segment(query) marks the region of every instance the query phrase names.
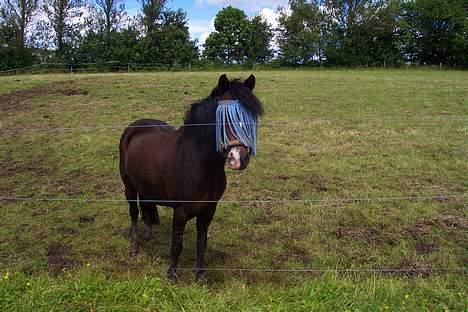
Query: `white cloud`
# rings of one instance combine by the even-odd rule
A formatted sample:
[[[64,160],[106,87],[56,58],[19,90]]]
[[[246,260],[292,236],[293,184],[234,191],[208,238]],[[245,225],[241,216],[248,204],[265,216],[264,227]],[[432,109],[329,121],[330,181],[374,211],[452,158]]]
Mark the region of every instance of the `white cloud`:
[[[276,29],[278,25],[278,21],[277,20],[279,15],[276,10],[273,10],[269,8],[265,8],[261,10],[259,14],[260,15],[275,29]]]
[[[250,11],[248,15],[251,17],[255,15],[261,15],[275,30],[278,25],[277,19],[279,15],[277,11],[277,5],[285,5],[286,9],[288,13],[287,0],[274,0],[270,1],[260,0],[255,5],[259,6],[259,4],[267,4],[255,11],[255,10]],[[210,20],[206,19],[194,20],[189,20],[189,29],[192,39],[198,38],[201,49],[210,33],[214,31],[214,17]],[[248,0],[236,0],[232,1],[226,0],[196,0],[197,4],[203,5],[207,4],[214,5],[228,5],[230,4],[237,7],[241,4],[247,4]]]
[[[190,33],[192,38],[193,39],[198,38],[200,47],[202,47],[210,33],[214,31],[214,17],[210,20],[206,19],[198,20],[189,20],[188,24]]]
[[[196,3],[201,6],[205,5],[226,6],[230,5],[237,8],[244,10],[248,13],[257,12],[265,8],[275,9],[279,6],[286,7],[288,6],[288,0],[254,0],[256,1],[248,0],[196,0]]]

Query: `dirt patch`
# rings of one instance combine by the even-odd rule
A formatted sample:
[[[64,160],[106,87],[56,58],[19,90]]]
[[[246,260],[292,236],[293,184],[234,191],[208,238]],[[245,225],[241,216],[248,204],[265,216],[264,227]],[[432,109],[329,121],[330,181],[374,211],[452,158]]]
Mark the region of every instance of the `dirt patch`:
[[[53,243],[49,245],[47,254],[49,267],[54,274],[60,274],[66,269],[68,270],[80,265],[80,262],[73,258],[72,251],[69,247],[64,245],[60,243]]]
[[[295,190],[296,191],[291,191],[289,195],[289,198],[293,200],[300,200],[302,198],[301,195],[299,191]]]
[[[410,237],[411,238],[416,239],[419,237],[426,235],[430,232],[432,226],[436,224],[434,220],[430,219],[424,219],[418,221],[404,231],[404,234]]]
[[[61,226],[57,228],[57,230],[60,234],[68,236],[72,236],[79,233],[79,231],[73,228],[65,226]]]
[[[404,231],[406,235],[414,239],[417,239],[422,236],[429,234],[431,230],[431,228],[436,226],[445,230],[457,230],[468,231],[468,219],[463,217],[456,216],[450,215],[442,215],[432,218],[428,218],[420,220],[415,223]]]
[[[85,90],[74,87],[74,81],[64,81],[64,82],[48,84],[17,91],[5,94],[0,95],[0,103],[3,103],[0,106],[0,110],[7,111],[13,111],[26,109],[29,105],[29,101],[35,98],[43,96],[52,95],[75,96],[87,95],[89,93]]]
[[[277,258],[277,262],[281,263],[285,263],[293,261],[297,261],[302,263],[305,267],[311,267],[311,263],[312,261],[311,257],[308,252],[304,247],[296,245],[297,244],[284,244],[283,248],[284,252],[280,255]]]
[[[335,234],[338,239],[354,240],[365,241],[366,243],[381,244],[386,244],[391,246],[395,246],[396,242],[389,231],[386,231],[384,226],[361,227],[349,226],[344,226],[340,225],[335,229]]]
[[[258,210],[255,215],[252,219],[252,223],[258,225],[268,225],[274,222],[279,221],[285,218],[279,211],[275,209],[275,204],[271,202],[259,202],[255,203],[249,204],[249,208],[254,208]]]
[[[31,187],[24,196],[28,198],[29,193],[35,193],[35,187],[45,183],[37,182],[42,178],[53,176],[56,170],[55,164],[53,164],[41,153],[36,153],[33,158],[26,152],[22,155],[14,154],[12,150],[7,150],[3,161],[0,161],[0,172],[11,179],[0,188],[0,196],[10,197],[13,194],[17,193],[18,185],[14,183],[15,179],[19,178],[23,179],[23,176],[28,176],[27,186],[28,185],[32,186]],[[48,153],[47,149],[44,153]],[[42,213],[39,211],[38,215]]]
[[[90,223],[94,222],[95,218],[95,216],[91,216],[83,215],[79,217],[79,222],[82,223]]]
[[[453,199],[454,198],[443,195],[438,195],[433,198],[433,199],[438,202],[451,202]]]
[[[229,255],[227,252],[220,250],[208,250],[206,253],[206,264],[209,265],[209,264],[213,265],[220,266],[226,263],[226,261],[229,257]]]
[[[310,176],[306,179],[307,183],[308,183],[314,188],[316,192],[320,192],[319,193],[328,191],[328,186],[327,188],[326,182],[322,177],[314,175],[313,175],[311,176]]]
[[[442,216],[438,218],[437,222],[447,228],[451,228],[458,229],[466,231],[468,230],[468,219],[466,218],[455,216],[449,215],[445,215],[447,216]]]
[[[400,264],[395,268],[384,268],[383,271],[389,274],[399,276],[412,277],[410,278],[419,277],[427,277],[431,275],[434,271],[431,266],[419,262],[415,259],[411,258],[407,258],[402,260]]]
[[[438,248],[439,247],[435,244],[422,242],[417,242],[415,246],[415,249],[418,254],[429,254],[437,250]]]

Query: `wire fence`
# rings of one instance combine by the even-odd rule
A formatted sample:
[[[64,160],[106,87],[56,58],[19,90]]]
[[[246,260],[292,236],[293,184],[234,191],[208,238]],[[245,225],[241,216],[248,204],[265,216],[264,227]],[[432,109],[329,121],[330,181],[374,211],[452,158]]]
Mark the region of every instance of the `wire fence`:
[[[322,273],[361,273],[384,274],[410,273],[412,272],[421,273],[450,272],[461,272],[465,273],[468,269],[468,267],[428,267],[406,268],[394,268],[390,267],[374,268],[270,268],[264,267],[260,268],[242,267],[237,268],[229,267],[225,268],[217,267],[210,268],[210,267],[199,268],[195,267],[178,267],[175,271],[186,272],[202,271],[213,272],[236,272],[240,273],[244,272],[255,273]],[[52,268],[57,267],[67,269],[76,268],[81,266],[92,267],[96,259],[76,259],[74,263],[48,263],[47,266]],[[137,269],[142,267],[142,263],[137,263],[126,260],[116,260],[106,261],[106,264],[121,265],[128,269]],[[16,264],[25,264],[24,261],[17,259],[11,259],[1,263],[0,261],[0,267],[8,268]]]
[[[172,125],[168,124],[148,125],[108,124],[110,125],[95,125],[72,127],[64,127],[60,126],[56,127],[30,128],[20,127],[22,128],[0,128],[0,132],[59,132],[82,131],[109,130],[120,130],[126,128],[171,128],[176,127],[180,128],[189,127],[211,127],[216,126],[216,123],[198,123],[196,124],[186,124]],[[293,123],[304,125],[312,123],[343,121],[343,118],[330,119],[330,118],[310,118],[299,121],[271,120],[259,123],[263,126],[275,126]],[[425,116],[417,116],[417,123],[421,125],[421,120],[430,121],[468,121],[468,116],[460,115],[427,115]],[[375,120],[382,121],[407,121],[416,117],[412,116],[396,116],[392,117],[376,116],[361,116],[356,118],[344,117],[344,120],[353,121],[371,121]]]
[[[350,198],[340,198],[318,199],[276,199],[226,200],[179,200],[139,199],[134,200],[118,199],[83,198],[62,198],[19,197],[0,197],[0,201],[17,201],[70,202],[124,202],[136,202],[161,203],[175,204],[198,203],[228,203],[251,204],[273,203],[280,204],[293,203],[316,204],[314,203],[323,204],[343,203],[362,202],[378,202],[411,201],[427,201],[429,200],[444,201],[451,198],[465,198],[468,194],[464,193],[465,194],[450,194],[426,196],[413,196],[391,197]]]
[[[85,63],[77,63],[73,64],[65,63],[44,63],[18,68],[0,71],[0,76],[6,76],[30,74],[39,74],[60,73],[64,74],[68,73],[72,74],[77,73],[110,73],[115,72],[119,73],[142,72],[173,71],[192,71],[221,70],[242,70],[246,69],[253,70],[252,66],[246,65],[221,65],[207,64],[199,62],[193,63],[174,63],[170,64],[166,63],[140,63],[130,62],[109,61],[105,62]],[[260,66],[263,68],[278,69],[278,67],[270,66]]]
[[[317,206],[325,206],[364,202],[429,201],[445,202],[454,199],[464,199],[468,194],[439,194],[424,196],[369,197],[355,198],[296,199],[276,199],[214,200],[165,200],[143,199],[130,201],[173,204],[226,203],[235,204],[307,204]],[[344,273],[399,274],[410,273],[423,274],[439,272],[455,272],[465,274],[468,267],[432,267],[410,268],[297,268],[231,268],[203,268],[204,271],[266,273],[294,273],[298,274],[311,273]],[[83,64],[79,66],[71,66],[64,64],[43,64],[26,68],[0,72],[0,75],[32,73],[65,72],[73,73],[80,72],[102,72],[123,71],[130,72],[134,70],[187,70],[187,65],[180,65],[169,67],[159,67],[155,64],[128,64],[124,66],[118,62],[110,62],[103,64]],[[111,125],[95,125],[72,127],[22,128],[0,128],[0,132],[56,132],[107,130],[127,128],[172,127],[171,125],[156,125],[132,126],[117,124]],[[0,196],[0,201],[9,202],[66,202],[89,203],[115,203],[130,202],[125,199],[101,198],[72,198],[44,197]],[[347,120],[361,121],[368,120],[405,121],[417,119],[419,124],[421,120],[430,121],[468,121],[468,115],[444,115],[404,116],[360,116],[355,118],[343,117]],[[299,123],[312,122],[323,122],[342,121],[343,118],[336,119],[314,118],[295,122]],[[292,121],[280,120],[269,120],[262,123],[263,126],[278,125],[285,124]],[[48,263],[49,267],[71,268],[78,267],[77,263],[73,264],[59,263],[61,264]],[[19,264],[24,264],[23,260],[0,260],[0,266]],[[204,124],[183,124],[178,127],[211,126],[217,125],[214,122]],[[199,268],[183,268],[177,268],[177,272],[202,270]],[[96,259],[80,260],[78,261],[92,263]],[[110,261],[116,264],[122,264],[122,261]],[[124,264],[128,267],[128,263]]]

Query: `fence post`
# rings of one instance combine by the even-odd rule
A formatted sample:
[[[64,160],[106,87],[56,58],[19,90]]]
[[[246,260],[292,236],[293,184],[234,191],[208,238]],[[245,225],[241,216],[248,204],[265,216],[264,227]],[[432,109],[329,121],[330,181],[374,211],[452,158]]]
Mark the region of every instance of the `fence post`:
[[[129,73],[130,71],[130,63],[128,63],[128,67],[127,68]]]
[[[439,66],[439,70],[442,70],[442,62],[440,62]]]
[[[17,76],[19,73],[19,69],[17,68],[15,72]]]
[[[70,66],[70,74],[74,73],[73,72],[73,68],[71,64]]]

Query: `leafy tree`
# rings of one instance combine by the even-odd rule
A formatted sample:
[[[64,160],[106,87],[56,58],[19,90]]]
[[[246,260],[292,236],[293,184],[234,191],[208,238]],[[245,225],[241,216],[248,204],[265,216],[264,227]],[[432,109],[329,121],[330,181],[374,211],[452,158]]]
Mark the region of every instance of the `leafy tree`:
[[[280,58],[283,63],[288,64],[307,64],[312,62],[320,57],[320,16],[319,5],[317,1],[295,0],[289,0],[291,15],[284,10],[280,10],[279,21],[279,29],[278,42]]]
[[[466,0],[416,0],[405,3],[403,15],[406,23],[406,29],[408,33],[409,43],[406,50],[409,61],[416,63],[427,64],[437,64],[441,63],[451,65],[468,65],[468,4]]]
[[[323,46],[328,64],[349,66],[362,65],[375,65],[380,64],[386,61],[389,62],[398,63],[402,56],[401,50],[399,47],[399,28],[400,0],[388,0],[384,1],[368,0],[325,0],[324,9]]]
[[[54,36],[55,56],[56,60],[61,61],[71,61],[72,57],[73,47],[80,35],[79,32],[80,29],[79,24],[73,21],[81,16],[79,9],[81,2],[80,0],[44,0],[43,11],[47,16],[49,21],[47,26],[48,26],[53,30]]]
[[[173,66],[180,63],[185,64],[192,63],[198,59],[198,49],[195,41],[190,40],[190,35],[187,22],[186,13],[180,9],[175,11],[167,9],[162,11],[161,15],[156,28],[141,39],[138,50],[141,62],[150,63],[160,63],[169,66]]]
[[[37,0],[5,0],[0,7],[0,68],[5,69],[22,67],[32,65],[34,60],[31,49],[27,47],[26,31],[31,24],[31,20],[37,9]]]
[[[111,31],[116,31],[120,26],[123,15],[124,15],[125,7],[123,3],[120,3],[120,0],[96,0],[96,4],[102,15],[105,29],[105,34],[108,39],[110,35]]]
[[[32,18],[36,12],[38,7],[38,0],[5,0],[5,3],[1,10],[2,19],[14,30],[16,39],[16,43],[19,48],[24,48],[26,43],[26,31],[31,22]]]
[[[271,42],[273,37],[273,33],[271,27],[268,22],[263,19],[260,15],[255,15],[250,21],[249,29],[248,29],[246,45],[245,49],[246,53],[246,59],[247,63],[254,64],[258,64],[265,63],[271,60],[273,56],[273,51],[271,47]]]
[[[146,29],[147,34],[153,32],[157,26],[157,22],[159,19],[162,11],[167,0],[140,0],[141,2],[143,15],[141,20],[142,24]]]
[[[214,21],[215,31],[211,33],[206,40],[205,45],[204,55],[208,60],[226,64],[231,64],[235,63],[240,64],[245,61],[246,53],[246,44],[248,39],[249,23],[246,14],[242,10],[229,6],[228,6],[217,13]]]

